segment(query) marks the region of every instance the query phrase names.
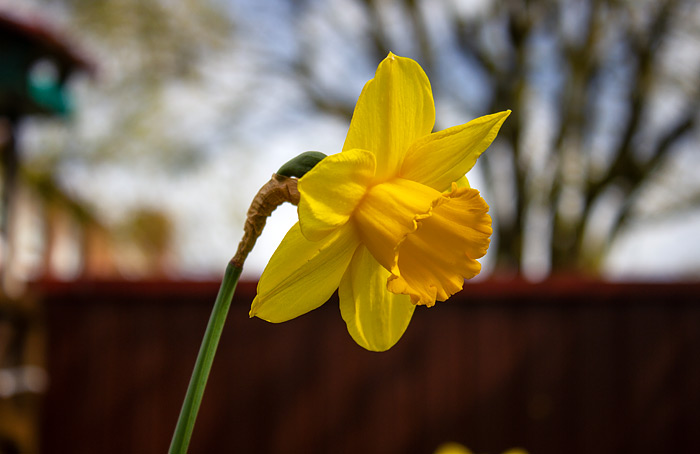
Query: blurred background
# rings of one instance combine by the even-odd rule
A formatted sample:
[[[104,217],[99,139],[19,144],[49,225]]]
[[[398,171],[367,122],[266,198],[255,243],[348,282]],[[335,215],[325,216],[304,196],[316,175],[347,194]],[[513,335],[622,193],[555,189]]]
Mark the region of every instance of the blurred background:
[[[436,131],[506,108],[514,112],[469,176],[491,207],[495,233],[478,280],[439,309],[418,311],[405,339],[385,355],[371,355],[352,344],[333,301],[311,315],[278,327],[246,318],[258,275],[297,214],[292,206],[278,208],[247,262],[193,441],[193,452],[429,452],[443,442],[458,441],[478,452],[500,452],[515,445],[536,452],[691,452],[700,445],[691,428],[698,427],[700,334],[700,135],[700,4],[693,0],[152,0],[0,0],[0,148],[2,152],[0,232],[0,452],[162,452],[166,449],[220,277],[241,236],[245,213],[253,196],[281,164],[304,150],[340,151],[357,96],[388,51],[418,60],[431,81],[437,110]]]

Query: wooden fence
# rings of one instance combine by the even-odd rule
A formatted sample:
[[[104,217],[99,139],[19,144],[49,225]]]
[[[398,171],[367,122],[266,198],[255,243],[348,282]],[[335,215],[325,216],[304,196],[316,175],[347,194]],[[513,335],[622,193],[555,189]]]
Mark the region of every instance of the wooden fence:
[[[247,316],[255,285],[242,282],[234,299],[191,444],[191,453],[431,453],[443,442],[456,440],[477,453],[498,453],[518,445],[533,454],[676,453],[700,452],[700,284],[617,284],[571,280],[556,280],[539,284],[496,282],[468,284],[462,293],[433,308],[418,308],[404,338],[387,353],[365,352],[348,336],[335,299],[312,313],[276,326]],[[165,453],[218,285],[211,283],[84,283],[78,284],[45,283],[36,288],[43,298],[47,326],[50,385],[43,412],[43,453]]]

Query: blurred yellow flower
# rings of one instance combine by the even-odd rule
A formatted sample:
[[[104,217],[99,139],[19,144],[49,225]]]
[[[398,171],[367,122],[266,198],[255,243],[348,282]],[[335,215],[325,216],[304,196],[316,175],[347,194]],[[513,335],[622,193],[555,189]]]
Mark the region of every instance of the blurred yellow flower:
[[[438,447],[434,454],[473,454],[470,450],[464,446],[458,443],[454,442],[450,442],[442,444]]]
[[[510,111],[481,117],[463,125],[432,133],[435,117],[434,104],[427,76],[417,62],[391,54],[379,65],[375,77],[366,84],[358,100],[342,152],[325,158],[298,181],[300,200],[298,207],[299,221],[286,235],[261,276],[250,314],[271,322],[286,321],[320,307],[338,287],[341,313],[354,340],[364,348],[376,351],[387,350],[397,342],[408,325],[416,304],[431,306],[461,290],[465,279],[479,274],[480,265],[476,260],[486,253],[492,228],[487,205],[476,189],[471,189],[464,175],[473,167],[479,155],[491,144]]]
[[[443,444],[438,447],[434,454],[472,454],[472,452],[465,446],[455,442],[448,442]],[[501,454],[528,454],[527,451],[520,448],[511,448]]]

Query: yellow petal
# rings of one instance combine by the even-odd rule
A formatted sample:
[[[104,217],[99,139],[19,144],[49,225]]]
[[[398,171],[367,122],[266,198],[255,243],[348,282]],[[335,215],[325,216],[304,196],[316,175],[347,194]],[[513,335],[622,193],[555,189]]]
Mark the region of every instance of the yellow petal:
[[[318,242],[311,242],[302,236],[298,222],[289,231],[271,258],[258,283],[258,293],[251,306],[250,315],[275,323],[289,320],[317,308],[327,301],[337,287],[358,245],[358,239],[350,223]]]
[[[405,236],[416,229],[416,216],[427,215],[436,199],[441,199],[441,194],[437,191],[414,181],[399,179],[394,179],[387,182],[373,186],[367,193],[352,215],[358,230],[361,242],[365,245],[380,264],[389,270],[393,267],[395,262],[396,248]]]
[[[376,154],[377,168],[377,178],[381,180],[391,177],[399,171],[406,152],[411,144],[417,139],[429,134],[432,130],[435,119],[434,103],[429,81],[421,67],[413,60],[390,54],[379,65],[374,78],[365,85],[356,105],[344,146],[343,151],[358,148],[372,151]]]
[[[298,183],[298,188],[301,196],[298,208],[301,230],[304,236],[311,241],[319,240],[346,223],[355,207],[364,195],[374,175],[375,167],[374,155],[370,151],[355,149],[326,157],[300,179]]]
[[[394,345],[401,337],[405,331],[412,317],[415,307],[408,296],[390,293],[386,288],[389,272],[380,265],[364,247],[358,247],[348,269],[341,281],[339,289],[340,307],[342,316],[353,339],[361,346],[372,351],[385,351]]]
[[[362,243],[382,266],[391,272],[387,287],[391,292],[410,295],[413,303],[431,306],[438,300],[443,301],[462,288],[464,279],[473,277],[480,272],[480,264],[476,260],[484,255],[488,247],[491,231],[491,219],[488,215],[488,206],[475,189],[459,188],[456,182],[452,184],[452,191],[443,193],[422,184],[398,178],[372,187],[355,210],[352,217]]]
[[[466,176],[463,176],[454,183],[456,183],[458,188],[469,188],[471,187],[469,182]]]
[[[465,175],[474,165],[477,159],[488,147],[496,137],[501,126],[512,111],[507,111],[481,117],[464,124],[434,133],[419,139],[412,145],[406,154],[400,174],[401,177],[422,183],[439,191],[443,191],[449,188],[452,182]]]
[[[460,188],[454,182],[452,192],[446,194],[434,203],[429,216],[417,216],[417,228],[404,238],[396,249],[396,259],[387,288],[394,293],[408,294],[415,304],[433,305],[435,301],[443,301],[462,289],[464,280],[475,276],[481,271],[481,265],[477,260],[487,252],[492,231],[488,206],[476,189]]]

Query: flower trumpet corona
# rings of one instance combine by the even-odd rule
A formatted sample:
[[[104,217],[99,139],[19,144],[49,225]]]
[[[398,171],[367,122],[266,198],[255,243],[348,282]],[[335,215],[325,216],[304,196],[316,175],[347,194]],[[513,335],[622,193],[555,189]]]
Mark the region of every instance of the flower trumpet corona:
[[[394,345],[406,330],[417,304],[431,306],[461,290],[465,279],[472,278],[480,272],[479,258],[486,253],[492,231],[488,206],[477,190],[470,188],[465,175],[495,138],[510,111],[484,116],[465,124],[431,133],[435,119],[434,104],[429,80],[416,61],[390,54],[380,64],[373,79],[366,84],[358,100],[342,152],[323,159],[297,181],[300,198],[298,206],[299,222],[287,233],[262,274],[250,314],[271,322],[287,321],[319,307],[338,289],[341,314],[353,339],[367,350],[384,351]]]

